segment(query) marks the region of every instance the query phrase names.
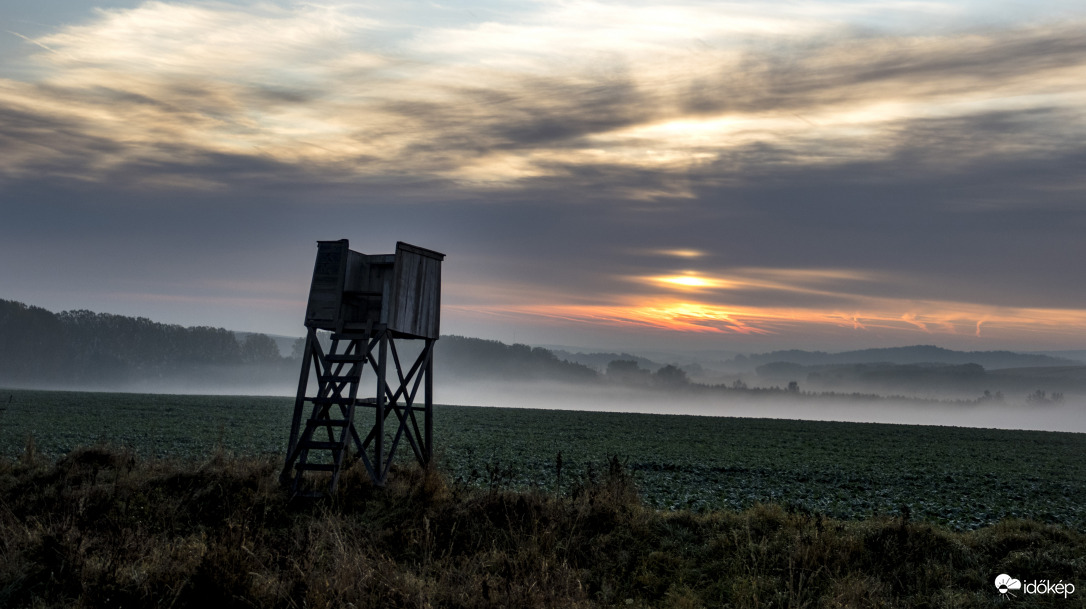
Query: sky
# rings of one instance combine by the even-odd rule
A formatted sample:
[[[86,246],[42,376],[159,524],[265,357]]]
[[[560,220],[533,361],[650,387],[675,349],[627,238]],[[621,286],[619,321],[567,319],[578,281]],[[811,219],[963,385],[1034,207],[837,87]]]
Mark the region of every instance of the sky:
[[[317,240],[348,238],[356,251],[390,254],[400,240],[444,253],[442,332],[513,342],[607,349],[766,351],[791,347],[830,350],[924,344],[971,350],[1086,350],[1086,3],[1066,1],[549,2],[172,2],[45,0],[0,5],[0,297],[55,310],[83,309],[144,317],[163,322],[300,336]]]

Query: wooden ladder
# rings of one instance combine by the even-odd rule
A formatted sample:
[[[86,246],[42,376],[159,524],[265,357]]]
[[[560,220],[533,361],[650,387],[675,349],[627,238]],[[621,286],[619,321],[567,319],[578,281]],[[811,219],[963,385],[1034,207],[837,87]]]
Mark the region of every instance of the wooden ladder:
[[[318,367],[316,378],[318,382],[317,396],[311,397],[299,396],[306,402],[312,404],[311,415],[298,439],[294,464],[294,476],[290,491],[296,497],[320,497],[334,492],[352,440],[360,447],[361,443],[354,422],[358,391],[367,354],[358,351],[358,341],[345,341],[347,345],[345,352],[337,353],[342,341],[334,337],[328,354],[322,353],[319,344],[315,346],[314,360]],[[307,483],[307,472],[326,472],[331,475],[324,490]]]

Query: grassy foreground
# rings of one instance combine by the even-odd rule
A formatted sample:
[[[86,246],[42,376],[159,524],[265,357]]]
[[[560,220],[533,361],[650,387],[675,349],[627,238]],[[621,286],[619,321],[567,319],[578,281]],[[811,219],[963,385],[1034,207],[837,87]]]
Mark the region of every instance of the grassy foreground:
[[[75,450],[56,462],[35,456],[31,449],[15,460],[0,460],[0,607],[927,607],[1082,606],[1086,585],[1086,534],[1065,527],[1015,519],[969,532],[955,532],[900,516],[847,522],[763,505],[743,511],[663,512],[643,506],[632,480],[617,459],[600,465],[596,479],[576,481],[571,493],[558,497],[541,490],[517,492],[452,484],[437,473],[410,468],[394,471],[388,488],[374,489],[357,468],[346,472],[334,501],[291,504],[276,482],[278,461],[264,458],[235,458],[221,453],[201,462],[143,460],[124,450],[94,447]],[[1020,579],[1071,582],[1078,588],[1071,596],[1019,594],[1016,599],[1002,600],[992,582],[1002,572]]]

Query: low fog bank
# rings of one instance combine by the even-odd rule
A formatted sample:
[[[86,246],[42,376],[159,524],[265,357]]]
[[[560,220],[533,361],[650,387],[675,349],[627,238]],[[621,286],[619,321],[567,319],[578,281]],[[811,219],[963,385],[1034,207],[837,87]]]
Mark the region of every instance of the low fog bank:
[[[435,402],[445,404],[502,407],[735,417],[949,426],[1086,433],[1086,400],[1081,396],[1068,397],[1059,403],[1036,404],[931,402],[870,396],[826,396],[802,394],[792,396],[781,393],[766,395],[669,393],[629,387],[545,382],[509,382],[477,380],[470,382],[450,381],[435,386]]]
[[[929,345],[872,349],[837,353],[795,350],[746,355],[720,351],[685,354],[584,352],[446,335],[436,342],[433,350],[435,403],[466,405],[918,424],[1086,432],[1086,366],[1076,351],[1049,354],[1000,351],[960,352]],[[52,312],[13,301],[0,300],[0,387],[15,388],[170,394],[295,396],[307,343],[295,337],[233,332],[222,328],[169,326],[146,319],[85,311]],[[394,390],[399,386],[395,361],[405,376],[422,352],[424,341],[399,339],[389,349],[389,380]],[[372,359],[365,367],[359,398],[376,396]],[[330,334],[320,331],[317,337],[326,353],[333,347]],[[308,395],[316,392],[316,367],[311,367]],[[331,375],[348,375],[336,365]]]
[[[97,380],[81,379],[64,382],[48,381],[19,381],[13,382],[0,378],[0,388],[57,391],[191,395],[242,395],[265,396],[294,396],[297,389],[299,372],[295,366],[281,367],[246,366],[242,367],[197,367],[160,374],[143,376],[137,375],[127,379],[107,378]]]
[[[441,404],[496,407],[692,415],[701,416],[759,418],[949,426],[1086,433],[1086,396],[1079,394],[1065,395],[1060,402],[1036,402],[1021,396],[1004,400],[958,400],[944,395],[942,401],[861,394],[825,394],[762,389],[668,390],[599,382],[564,382],[540,380],[515,381],[437,374],[434,385],[434,403]],[[224,375],[222,370],[215,374],[153,379],[119,384],[59,387],[64,390],[189,395],[238,395],[294,397],[297,387],[297,371],[274,378],[254,379],[252,374]],[[371,378],[359,390],[360,397],[372,397],[376,391]],[[29,389],[59,389],[45,384],[23,387]]]

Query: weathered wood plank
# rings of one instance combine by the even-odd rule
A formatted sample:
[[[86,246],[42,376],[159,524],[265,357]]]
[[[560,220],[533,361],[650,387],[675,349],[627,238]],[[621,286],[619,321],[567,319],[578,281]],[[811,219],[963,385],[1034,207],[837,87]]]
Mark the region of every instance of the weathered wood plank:
[[[393,304],[388,321],[391,330],[419,338],[437,338],[439,334],[440,293],[441,279],[440,269],[444,254],[400,242],[397,246],[396,261],[391,296]]]
[[[305,320],[306,326],[325,328],[333,327],[340,317],[340,306],[344,289],[349,248],[349,242],[345,239],[337,241],[318,241],[318,252],[315,263]]]

